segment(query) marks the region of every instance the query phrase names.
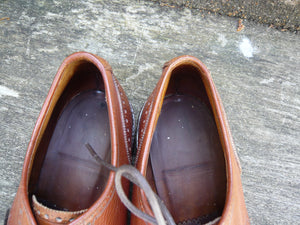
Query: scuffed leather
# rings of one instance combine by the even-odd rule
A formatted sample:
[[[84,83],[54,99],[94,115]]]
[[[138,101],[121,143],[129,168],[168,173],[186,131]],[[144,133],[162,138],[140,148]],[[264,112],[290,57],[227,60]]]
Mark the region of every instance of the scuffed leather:
[[[153,136],[162,105],[165,93],[173,70],[180,65],[192,65],[197,68],[201,73],[201,77],[210,101],[225,155],[227,178],[227,189],[225,205],[222,216],[217,224],[228,225],[239,225],[250,224],[247,211],[245,204],[241,180],[241,172],[239,162],[235,150],[223,106],[212,79],[208,70],[201,61],[194,57],[185,55],[175,58],[165,64],[163,68],[163,72],[161,77],[152,93],[144,105],[138,122],[137,139],[137,148],[136,167],[145,177],[147,168],[149,153]],[[153,215],[149,205],[143,192],[134,185],[132,201],[137,207],[148,214]],[[149,224],[133,215],[131,216],[131,225],[142,225]]]
[[[40,218],[38,222],[33,214],[28,195],[28,184],[33,162],[38,144],[42,133],[43,133],[56,102],[74,73],[73,69],[68,67],[71,63],[75,63],[83,60],[91,63],[96,66],[101,73],[105,88],[106,98],[110,122],[111,140],[111,147],[112,155],[111,162],[114,166],[118,167],[123,164],[129,164],[131,155],[132,131],[133,122],[131,109],[127,98],[122,88],[113,74],[110,65],[104,59],[92,54],[84,52],[79,52],[71,55],[64,60],[55,77],[49,92],[36,123],[26,154],[21,179],[20,184],[13,203],[8,219],[8,225],[22,224],[23,225],[48,224],[62,224],[64,223],[44,221]],[[81,224],[92,224],[123,225],[126,223],[126,209],[119,199],[115,190],[114,181],[114,173],[110,174],[106,187],[99,198],[89,209],[76,219],[70,223],[74,225]],[[128,192],[128,183],[124,185],[125,192]]]

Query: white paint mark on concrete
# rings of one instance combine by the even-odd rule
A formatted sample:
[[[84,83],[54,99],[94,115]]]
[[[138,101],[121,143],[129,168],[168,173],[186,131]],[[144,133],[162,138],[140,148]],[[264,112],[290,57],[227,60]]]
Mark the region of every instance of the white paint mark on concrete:
[[[281,122],[281,125],[284,125],[286,120],[286,117],[284,116]]]
[[[296,83],[295,83],[288,81],[283,81],[282,84],[284,86],[291,87],[292,86],[296,86]]]
[[[18,98],[19,97],[19,93],[2,85],[0,85],[0,97],[5,96],[9,96]]]
[[[213,49],[210,53],[214,55],[218,55],[219,54],[215,51]]]
[[[45,18],[50,20],[53,19],[58,19],[64,17],[60,14],[52,13],[51,12],[47,12],[45,16]]]
[[[0,107],[0,112],[3,111],[7,111],[9,109],[6,107],[2,107],[4,106]]]
[[[220,42],[221,46],[224,47],[225,47],[228,42],[228,41],[223,34],[219,34],[218,38],[218,42]]]
[[[27,45],[25,46],[27,46],[26,51],[26,55],[29,56],[30,56],[30,44],[31,38],[29,37],[27,41]]]
[[[274,78],[269,78],[271,79],[264,79],[258,83],[262,84],[268,84],[273,82],[274,80]]]
[[[253,48],[251,43],[249,39],[246,37],[245,36],[239,45],[239,48],[242,53],[246,58],[250,58],[253,57],[254,48]]]
[[[59,50],[57,46],[56,46],[52,48],[41,48],[37,50],[40,52],[53,53],[58,51]]]
[[[298,0],[280,0],[282,1],[286,4],[288,5],[295,6],[299,3],[300,3],[300,1]]]

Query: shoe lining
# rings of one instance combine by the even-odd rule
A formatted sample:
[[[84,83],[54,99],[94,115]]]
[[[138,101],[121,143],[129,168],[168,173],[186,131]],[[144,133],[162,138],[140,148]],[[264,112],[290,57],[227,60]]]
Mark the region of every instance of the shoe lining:
[[[221,216],[225,202],[226,190],[226,176],[225,161],[219,137],[212,113],[207,106],[196,97],[188,95],[170,95],[165,98],[153,137],[150,153],[150,158],[155,186],[158,194],[164,202],[174,218],[175,222],[188,221],[192,218],[202,218],[204,221],[197,223],[187,223],[192,225],[197,224],[204,224]]]
[[[110,143],[110,132],[107,105],[105,99],[105,93],[100,91],[90,90],[81,93],[75,96],[65,107],[58,120],[51,138],[41,170],[37,185],[37,189],[34,193],[39,202],[49,208],[66,211],[78,211],[88,208],[99,198],[105,187],[110,172],[105,168],[98,165],[90,154],[86,151],[85,144],[91,143],[99,155],[109,163],[111,158]]]

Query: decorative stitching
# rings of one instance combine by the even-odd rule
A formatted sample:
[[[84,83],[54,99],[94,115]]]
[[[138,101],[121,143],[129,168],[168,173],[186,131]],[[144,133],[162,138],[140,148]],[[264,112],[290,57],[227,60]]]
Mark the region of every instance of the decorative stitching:
[[[132,145],[131,144],[131,137],[129,141],[129,137],[127,135],[126,126],[125,122],[126,122],[127,123],[129,122],[128,117],[129,112],[127,112],[127,109],[124,109],[123,105],[127,104],[126,103],[123,93],[122,95],[119,94],[123,92],[121,92],[119,83],[116,80],[112,72],[112,76],[115,87],[117,87],[116,90],[119,102],[120,109],[121,115],[122,127],[124,139],[126,151],[127,157],[130,163],[131,161],[131,146],[130,148],[128,147]],[[125,121],[123,120],[125,117]]]
[[[201,220],[203,220],[203,217],[199,217],[199,218],[190,219],[177,223],[177,225],[186,225],[197,224],[201,225],[202,224]],[[204,224],[205,225],[213,225],[220,220],[221,217],[218,217],[213,220],[209,222]]]
[[[34,194],[32,197],[32,198],[33,203],[35,204],[33,207],[34,210],[38,217],[45,219],[51,222],[59,223],[63,224],[71,222],[72,219],[75,219],[80,215],[87,211],[87,209],[77,211],[71,212],[73,211],[65,211],[55,210],[47,207],[38,202]],[[45,212],[41,212],[42,209]],[[40,209],[36,208],[39,207]]]
[[[65,214],[81,214],[85,212],[86,211],[88,210],[86,209],[77,211],[71,212],[73,211],[62,211],[49,208],[45,206],[38,202],[34,194],[32,197],[33,203],[34,201],[37,205],[45,210],[50,212],[51,213],[57,213],[57,212]]]
[[[139,143],[137,143],[138,145],[138,150],[136,155],[135,164],[137,163],[141,150],[142,144],[144,140],[145,135],[148,125],[150,119],[151,111],[152,113],[154,99],[153,97],[154,93],[152,93],[149,99],[146,107],[148,107],[150,102],[150,107],[148,111],[149,112],[145,119],[142,120],[146,122],[145,123],[143,126],[144,127],[142,131],[141,130],[142,134]],[[141,120],[144,115],[144,107],[141,116]],[[156,93],[156,88],[155,91],[154,89],[155,93]],[[138,122],[141,123],[141,121]]]

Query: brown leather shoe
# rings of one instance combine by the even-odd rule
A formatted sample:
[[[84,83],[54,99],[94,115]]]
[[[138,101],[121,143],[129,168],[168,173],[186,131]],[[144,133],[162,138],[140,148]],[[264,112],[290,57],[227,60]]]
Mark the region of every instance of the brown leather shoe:
[[[88,142],[94,148],[98,155],[113,165],[118,167],[123,164],[129,164],[131,154],[132,130],[133,123],[131,109],[125,93],[114,76],[108,63],[100,57],[84,52],[79,52],[67,57],[59,69],[40,113],[30,141],[25,159],[20,185],[8,218],[8,224],[90,224],[101,224],[122,225],[126,224],[126,210],[116,194],[114,182],[114,174],[98,164],[90,154],[85,146]],[[123,185],[126,192],[128,192],[128,182]]]
[[[202,224],[250,224],[244,200],[240,174],[241,172],[238,159],[236,154],[222,104],[209,72],[202,62],[191,56],[181,56],[165,64],[161,78],[151,95],[145,104],[140,115],[137,136],[137,156],[136,167],[146,178],[158,195],[163,201],[171,213],[176,223],[189,225]],[[139,209],[153,216],[143,191],[135,186],[133,192],[133,202]],[[131,225],[148,224],[135,216],[132,216]]]

